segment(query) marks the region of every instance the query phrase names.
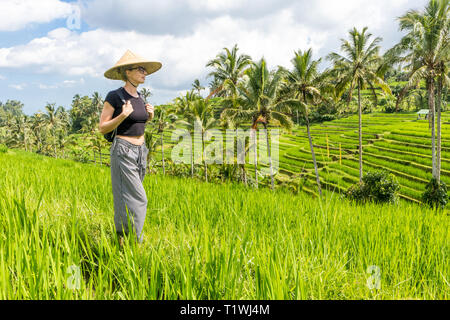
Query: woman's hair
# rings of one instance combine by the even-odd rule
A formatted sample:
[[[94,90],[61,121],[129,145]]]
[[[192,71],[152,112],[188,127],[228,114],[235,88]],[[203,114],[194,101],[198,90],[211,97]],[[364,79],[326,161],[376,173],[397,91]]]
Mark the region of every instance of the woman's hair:
[[[120,69],[118,70],[121,76],[121,79],[126,82],[127,80],[126,68],[124,67],[120,67],[122,68],[118,68]]]

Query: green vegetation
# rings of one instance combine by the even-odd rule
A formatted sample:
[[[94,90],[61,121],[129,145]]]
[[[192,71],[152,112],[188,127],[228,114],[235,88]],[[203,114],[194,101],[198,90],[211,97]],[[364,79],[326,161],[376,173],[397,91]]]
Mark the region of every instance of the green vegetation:
[[[312,60],[312,49],[296,50],[289,70],[280,66],[270,71],[266,60],[253,61],[250,56],[238,53],[238,47],[226,48],[205,65],[211,69],[208,97],[199,95],[204,88],[198,79],[194,80],[191,90],[165,105],[156,106],[154,118],[146,124],[145,143],[149,147],[147,177],[144,183],[149,201],[144,243],[140,246],[128,243],[122,249],[115,243],[109,166],[109,146],[97,128],[104,102],[98,91],[89,96],[75,95],[69,110],[51,103],[32,116],[24,115],[22,102],[10,100],[0,104],[0,209],[0,298],[7,299],[408,299],[449,299],[449,210],[447,187],[450,183],[450,119],[448,86],[450,0],[430,0],[423,11],[409,11],[397,20],[405,36],[383,55],[379,55],[381,38],[372,36],[367,28],[352,29],[342,41],[341,52],[326,55],[333,65],[320,72],[322,59]],[[245,164],[210,164],[204,153],[214,143],[207,139],[211,129],[230,130],[232,139],[239,130],[259,129],[259,138],[252,132],[243,144]],[[187,163],[176,163],[171,154],[178,142],[171,139],[175,129],[187,130],[202,150],[196,155],[190,147]],[[345,200],[346,190],[353,190],[358,198],[367,196],[358,186],[369,171],[385,172],[385,176],[369,174],[377,188],[367,193],[395,204],[356,203]],[[372,290],[366,284],[374,265],[381,273],[381,289]],[[280,129],[278,154],[268,154],[271,129]],[[427,119],[418,119],[416,110],[430,110]],[[81,281],[77,290],[71,285],[77,271]],[[141,94],[148,98],[151,92],[143,88]],[[250,151],[258,151],[252,160]],[[202,133],[193,137],[196,128]]]
[[[399,188],[399,185],[394,176],[386,171],[368,171],[363,177],[362,182],[351,186],[346,193],[346,196],[351,199],[359,202],[372,201],[377,203],[381,203],[385,202],[390,203],[394,203],[397,201],[397,197],[396,193]]]
[[[116,243],[112,214],[113,208],[109,168],[10,150],[0,154],[0,175],[5,178],[0,181],[0,238],[0,299],[445,299],[449,298],[449,218],[429,209],[401,201],[398,205],[355,204],[342,199],[336,194],[326,193],[321,201],[301,192],[293,198],[291,192],[263,189],[250,192],[242,184],[230,183],[219,185],[195,181],[191,179],[157,175],[146,176],[144,183],[149,202],[143,243],[139,246],[126,242],[122,250]],[[373,274],[367,271],[372,265],[380,269],[380,289],[370,289],[367,284]]]

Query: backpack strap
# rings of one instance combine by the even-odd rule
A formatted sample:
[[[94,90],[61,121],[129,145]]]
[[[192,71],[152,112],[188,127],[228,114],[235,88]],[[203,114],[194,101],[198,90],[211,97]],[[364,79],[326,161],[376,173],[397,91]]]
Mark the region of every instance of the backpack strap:
[[[119,97],[123,103],[124,104],[126,104],[126,101],[123,95],[122,91],[122,87],[120,87],[117,91],[117,92],[119,96]],[[117,131],[118,126],[114,129],[112,137],[115,143],[115,138]]]
[[[126,101],[122,92],[122,88],[124,87],[120,87],[117,91],[117,93],[119,97],[123,103],[124,104],[126,104]],[[143,99],[144,105],[147,104],[147,101],[144,99],[139,91],[137,91],[139,98]],[[115,143],[115,137],[117,132],[117,128],[119,127],[116,127],[113,132],[112,138],[114,141]]]
[[[118,94],[120,98],[124,103],[125,104],[126,102],[123,95],[122,90],[123,87],[120,87],[117,92],[118,92]],[[138,90],[137,92],[140,99],[141,97],[142,101],[143,99],[144,105],[148,103],[147,102],[143,97],[142,95]]]
[[[122,91],[122,87],[120,87],[117,91],[118,94],[120,99],[121,99],[124,104],[126,103],[126,101],[123,95]]]

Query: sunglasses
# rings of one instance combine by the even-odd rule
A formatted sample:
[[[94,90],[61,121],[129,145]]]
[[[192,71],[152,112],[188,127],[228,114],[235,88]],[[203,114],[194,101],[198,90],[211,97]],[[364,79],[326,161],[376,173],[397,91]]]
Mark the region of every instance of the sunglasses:
[[[147,73],[147,70],[141,66],[138,67],[126,69],[129,70],[133,70],[138,69],[140,73],[144,74]]]

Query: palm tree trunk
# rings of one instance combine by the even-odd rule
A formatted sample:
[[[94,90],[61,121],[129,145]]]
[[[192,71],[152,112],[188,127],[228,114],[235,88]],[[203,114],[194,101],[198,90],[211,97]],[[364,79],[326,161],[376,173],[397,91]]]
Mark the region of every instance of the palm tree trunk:
[[[358,98],[359,118],[359,165],[360,183],[362,183],[363,174],[362,151],[362,114],[361,97],[360,86],[358,83]]]
[[[207,167],[206,158],[204,154],[205,150],[204,141],[204,134],[202,129],[202,156],[204,161],[205,177],[205,181],[208,182]]]
[[[251,133],[253,136],[253,141],[254,147],[253,145],[254,151],[254,158],[255,176],[255,188],[258,189],[258,181],[257,162],[257,148],[256,133],[257,123],[255,123],[252,127]]]
[[[434,93],[435,87],[434,79],[433,77],[429,77],[428,82],[429,80],[429,89],[428,93],[429,97],[428,101],[429,105],[429,108],[431,112],[431,125],[432,145],[432,176],[436,178],[437,178],[436,171],[436,147],[435,120],[435,97]]]
[[[310,130],[309,120],[307,115],[305,112],[305,118],[307,130],[308,137],[311,151],[314,167],[315,168],[316,180],[318,187],[318,191],[320,196],[322,196],[320,181],[316,159],[311,135]]]
[[[242,180],[246,186],[247,184],[247,180],[245,168],[246,149],[246,139],[244,138],[243,148],[244,156],[244,163],[242,164],[238,164],[239,167],[241,172],[242,178]],[[238,132],[238,128],[236,128],[236,154],[238,154],[239,148],[238,141],[239,143]]]
[[[193,138],[190,145],[191,159],[191,178],[195,177],[194,176],[194,159],[193,161],[194,157],[193,150],[194,138],[194,134],[193,136],[192,134]]]
[[[265,128],[266,138],[267,147],[269,159],[270,174],[271,178],[271,189],[274,190],[274,184],[273,169],[272,165],[271,152],[269,142],[269,138],[268,133],[267,126],[266,122],[263,122],[264,130]]]
[[[165,176],[165,166],[164,151],[163,136],[163,131],[161,131],[161,143],[162,159],[163,173]]]
[[[436,102],[437,112],[437,141],[436,162],[436,170],[437,180],[439,184],[440,182],[441,160],[441,107],[442,95],[443,79],[443,75],[441,74],[438,79],[437,90],[437,98]]]

